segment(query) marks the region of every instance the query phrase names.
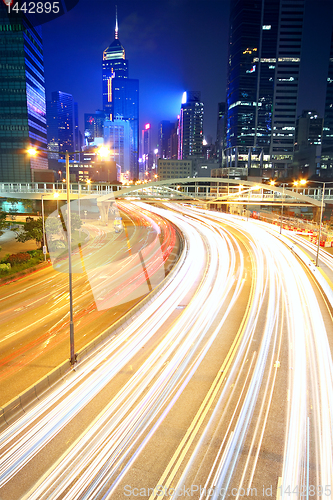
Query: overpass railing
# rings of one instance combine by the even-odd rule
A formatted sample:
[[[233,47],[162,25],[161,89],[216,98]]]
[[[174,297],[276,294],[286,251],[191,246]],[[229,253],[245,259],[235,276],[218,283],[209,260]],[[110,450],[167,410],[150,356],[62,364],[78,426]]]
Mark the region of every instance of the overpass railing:
[[[177,197],[179,192],[179,198],[190,197],[200,198],[209,200],[211,199],[223,201],[228,199],[226,186],[217,186],[216,179],[212,177],[212,182],[216,185],[199,185],[200,181],[199,179],[190,184],[182,185],[179,189],[174,187],[175,183],[170,180],[170,185],[166,186],[146,185],[140,185],[136,190],[124,195],[126,197],[132,197],[149,198],[159,196],[172,199]],[[66,185],[60,181],[53,183],[0,183],[0,195],[9,197],[11,193],[17,195],[21,193],[30,195],[46,193],[49,194],[56,192],[66,194]],[[229,190],[230,201],[247,203],[252,200],[279,201],[283,198],[285,200],[290,199],[290,195],[280,193],[271,191],[268,185],[259,192],[254,191],[238,193],[238,185],[230,185]],[[125,186],[116,184],[94,183],[88,185],[84,182],[70,183],[70,192],[74,194],[96,196],[100,196],[113,193],[122,190]],[[316,200],[321,201],[322,193],[322,188],[289,188],[288,191],[293,192],[307,196]],[[333,188],[326,188],[324,195],[325,203],[333,199]],[[167,186],[174,186],[171,190]]]

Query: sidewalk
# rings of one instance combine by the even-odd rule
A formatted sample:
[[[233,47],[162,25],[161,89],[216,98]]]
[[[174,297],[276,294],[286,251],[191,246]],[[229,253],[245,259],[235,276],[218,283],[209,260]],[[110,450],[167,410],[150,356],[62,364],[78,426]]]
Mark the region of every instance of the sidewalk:
[[[24,252],[28,250],[35,250],[39,248],[34,240],[30,240],[26,242],[22,243],[15,241],[16,234],[12,231],[6,229],[0,237],[0,245],[1,249],[0,254],[0,260],[7,254],[11,254],[20,252]]]

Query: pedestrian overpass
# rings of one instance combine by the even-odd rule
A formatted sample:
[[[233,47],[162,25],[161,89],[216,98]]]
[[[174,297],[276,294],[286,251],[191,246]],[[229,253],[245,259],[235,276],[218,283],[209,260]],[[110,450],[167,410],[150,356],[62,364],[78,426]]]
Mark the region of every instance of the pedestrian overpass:
[[[96,198],[102,219],[106,221],[109,208],[112,201],[117,199],[128,200],[143,200],[148,202],[165,201],[186,202],[198,204],[208,208],[224,205],[241,205],[245,208],[249,206],[293,206],[302,207],[307,206],[320,207],[322,199],[322,188],[293,187],[288,189],[284,186],[278,187],[267,184],[235,179],[206,177],[204,178],[182,178],[132,184],[126,186],[101,183],[93,183],[89,184],[81,182],[70,184],[70,200]],[[67,200],[67,195],[65,183],[55,182],[57,183],[0,183],[0,198],[40,200]],[[333,201],[333,188],[327,188],[324,194],[324,203]]]

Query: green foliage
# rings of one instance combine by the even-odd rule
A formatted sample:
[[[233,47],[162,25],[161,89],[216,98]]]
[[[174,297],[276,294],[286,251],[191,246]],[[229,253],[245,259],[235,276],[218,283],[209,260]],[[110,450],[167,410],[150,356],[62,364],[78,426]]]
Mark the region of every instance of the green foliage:
[[[19,242],[24,242],[30,240],[35,240],[36,244],[40,244],[42,248],[43,238],[43,229],[42,218],[38,218],[28,222],[24,223],[22,228],[17,232],[16,240]]]
[[[0,236],[2,235],[4,231],[2,230],[6,229],[6,228],[8,224],[6,221],[6,213],[2,211],[0,211]]]
[[[10,255],[9,253],[7,254],[0,260],[0,264],[5,263],[7,263],[8,258]]]
[[[1,263],[0,266],[0,274],[7,274],[11,269],[11,264],[9,263]]]
[[[30,270],[34,270],[37,265],[44,261],[44,256],[41,250],[37,250],[35,251],[31,251],[24,253],[13,254],[11,255],[7,254],[5,258],[1,260],[0,267],[0,275],[10,276],[15,275],[25,274]],[[5,260],[14,262],[12,264],[9,262],[4,262]],[[49,258],[48,254],[46,258]]]
[[[39,249],[35,249],[37,250],[28,250],[27,253],[32,257],[30,258],[37,257],[43,257],[43,254],[41,250]]]
[[[80,229],[82,225],[82,221],[79,215],[76,213],[71,212],[71,230],[73,231],[78,230]]]
[[[54,216],[51,216],[46,219],[45,226],[46,233],[48,237],[55,235],[60,233],[62,229],[62,226],[59,218]]]
[[[32,211],[33,207],[33,201],[31,200],[23,199],[11,198],[7,198],[6,200],[7,202],[12,204],[13,206],[9,211],[9,213],[14,213],[18,212],[18,204],[20,203],[23,205],[26,212]]]

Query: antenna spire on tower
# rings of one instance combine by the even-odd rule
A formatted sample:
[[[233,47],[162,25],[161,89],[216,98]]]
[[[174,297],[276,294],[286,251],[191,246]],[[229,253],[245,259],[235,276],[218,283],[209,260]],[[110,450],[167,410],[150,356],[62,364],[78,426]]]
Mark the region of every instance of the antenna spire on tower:
[[[117,4],[116,6],[116,18],[115,33],[115,39],[118,39],[118,25],[117,10]]]

